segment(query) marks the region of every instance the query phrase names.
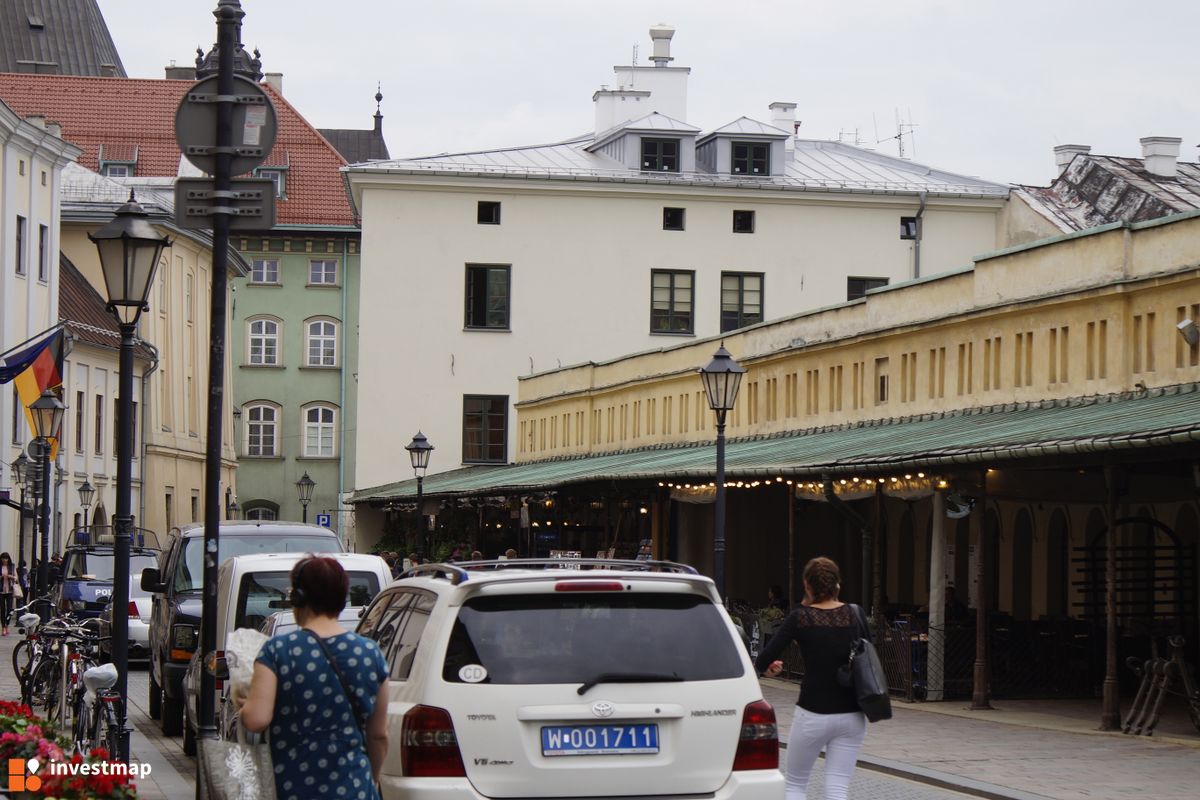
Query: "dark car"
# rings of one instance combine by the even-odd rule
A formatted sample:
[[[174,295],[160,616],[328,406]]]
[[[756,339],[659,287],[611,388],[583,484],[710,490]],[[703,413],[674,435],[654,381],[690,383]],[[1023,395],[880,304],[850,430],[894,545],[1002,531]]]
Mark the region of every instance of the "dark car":
[[[91,618],[99,616],[106,608],[113,590],[114,562],[114,548],[111,528],[105,527],[74,532],[75,543],[67,547],[63,556],[61,581],[57,591],[57,606],[61,611],[70,612],[80,617]],[[131,541],[129,575],[137,575],[143,568],[156,566],[158,558],[157,542],[152,533],[144,531],[135,531]]]
[[[199,646],[203,579],[203,523],[192,523],[171,531],[157,567],[143,570],[141,587],[154,595],[150,626],[149,690],[148,703],[150,717],[161,720],[162,732],[167,735],[179,735],[183,729],[184,698],[183,681],[193,654]],[[219,533],[219,564],[232,556],[264,553],[307,552],[342,552],[344,548],[335,531],[319,526],[292,522],[260,521],[221,522]]]

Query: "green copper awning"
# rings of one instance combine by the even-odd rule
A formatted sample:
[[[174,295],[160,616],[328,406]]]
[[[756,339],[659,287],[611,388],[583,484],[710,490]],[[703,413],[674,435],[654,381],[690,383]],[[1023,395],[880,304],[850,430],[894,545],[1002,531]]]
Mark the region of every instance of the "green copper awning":
[[[1139,450],[1200,442],[1200,384],[1188,384],[1132,393],[969,409],[910,418],[866,422],[833,428],[793,431],[769,436],[728,440],[726,472],[728,479],[864,474],[899,470],[977,465],[993,466],[1012,461]],[[712,480],[715,472],[715,444],[708,443],[650,448],[509,465],[470,467],[427,476],[423,491],[426,497],[457,497],[531,492],[596,481],[665,480]],[[349,502],[362,503],[414,500],[416,491],[415,479],[356,491]]]

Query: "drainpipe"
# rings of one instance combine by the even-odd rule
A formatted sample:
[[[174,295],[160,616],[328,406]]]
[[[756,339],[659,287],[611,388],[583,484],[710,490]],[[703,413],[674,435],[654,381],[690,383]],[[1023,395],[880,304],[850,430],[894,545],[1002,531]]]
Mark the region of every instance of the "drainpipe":
[[[347,286],[349,282],[348,261],[348,239],[343,236],[341,302],[341,327],[342,333],[341,342],[339,392],[339,415],[341,422],[339,428],[338,489],[336,497],[337,528],[344,545],[349,544],[346,540],[345,520],[343,508],[346,451],[345,447],[346,437],[346,385],[348,370],[347,354],[348,350],[347,346],[349,327],[347,316]],[[361,263],[361,238],[360,240],[360,265]]]
[[[141,345],[151,352],[151,360],[149,366],[142,374],[140,389],[142,414],[139,421],[140,433],[140,459],[139,480],[140,488],[139,492],[138,519],[142,521],[142,527],[145,527],[146,490],[146,463],[147,443],[146,428],[149,415],[148,411],[147,394],[148,379],[158,368],[160,364],[159,351],[155,346],[144,340],[140,340]]]
[[[926,206],[927,193],[923,191],[918,192],[919,204],[915,218],[916,226],[916,237],[914,241],[914,251],[913,278],[921,278],[920,264],[921,244],[923,234],[923,216]]]
[[[832,478],[828,475],[822,475],[823,492],[826,499],[838,512],[858,526],[862,534],[862,590],[861,605],[867,606],[873,568],[872,552],[873,548],[873,533],[870,523],[836,495]]]

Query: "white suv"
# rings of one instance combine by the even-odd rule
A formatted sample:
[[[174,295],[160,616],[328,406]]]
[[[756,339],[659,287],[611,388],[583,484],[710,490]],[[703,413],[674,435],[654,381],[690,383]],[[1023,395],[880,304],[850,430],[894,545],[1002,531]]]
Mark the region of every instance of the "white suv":
[[[763,698],[751,661],[710,580],[684,565],[661,562],[518,560],[421,565],[381,592],[365,613],[357,631],[378,641],[391,666],[390,747],[382,772],[383,797],[387,798],[457,800],[481,798],[701,796],[715,800],[781,800],[784,794],[774,710]]]

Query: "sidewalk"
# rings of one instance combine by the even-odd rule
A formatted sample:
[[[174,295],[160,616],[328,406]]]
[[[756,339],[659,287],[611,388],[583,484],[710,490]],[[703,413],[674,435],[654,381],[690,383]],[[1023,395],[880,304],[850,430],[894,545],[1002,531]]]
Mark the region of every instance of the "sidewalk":
[[[178,746],[164,747],[159,745],[170,742],[157,735],[158,727],[135,701],[129,703],[128,712],[131,735],[131,762],[150,764],[149,777],[136,781],[139,797],[143,800],[177,800],[195,795],[194,779],[191,773],[190,760],[183,756]],[[11,636],[0,638],[0,699],[16,701],[20,696],[19,686],[11,666],[11,652],[20,638],[13,627]],[[151,737],[147,737],[142,731],[151,731]]]
[[[1161,800],[1194,800],[1200,790],[1200,734],[1188,738],[1184,732],[1167,738],[1139,737],[1094,730],[1098,723],[1085,720],[1090,704],[1067,704],[1067,714],[1060,711],[1057,703],[995,701],[996,711],[971,712],[963,701],[912,704],[893,701],[893,719],[870,725],[859,762],[860,768],[874,769],[983,797],[1030,800],[1040,798],[1124,800],[1137,795]],[[799,686],[779,680],[762,680],[763,695],[775,707],[782,742],[787,742]]]

